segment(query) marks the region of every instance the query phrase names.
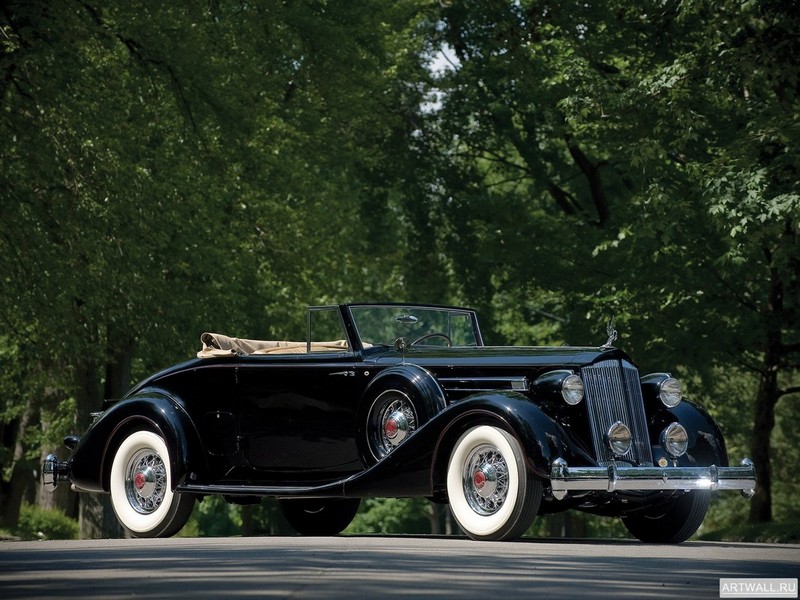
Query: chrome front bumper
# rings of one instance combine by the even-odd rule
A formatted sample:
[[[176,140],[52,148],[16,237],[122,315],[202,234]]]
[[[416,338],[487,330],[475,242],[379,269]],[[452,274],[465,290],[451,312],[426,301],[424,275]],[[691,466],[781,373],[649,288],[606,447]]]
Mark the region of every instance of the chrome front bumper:
[[[714,465],[707,467],[643,467],[611,465],[607,467],[569,467],[564,459],[558,458],[552,462],[550,478],[553,497],[559,500],[565,498],[570,491],[648,491],[671,490],[738,490],[746,497],[751,497],[755,489],[755,467],[749,459],[743,459],[739,467],[719,467]]]

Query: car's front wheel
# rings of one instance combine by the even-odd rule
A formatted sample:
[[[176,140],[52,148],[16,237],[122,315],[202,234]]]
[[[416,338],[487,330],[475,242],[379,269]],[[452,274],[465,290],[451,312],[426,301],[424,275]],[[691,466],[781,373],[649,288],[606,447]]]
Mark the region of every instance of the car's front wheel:
[[[167,446],[162,437],[150,431],[142,430],[129,434],[122,442],[115,453],[110,474],[110,490],[113,509],[118,520],[128,533],[136,537],[168,537],[178,532],[185,524],[191,514],[195,500],[194,496],[174,492],[171,488],[171,467]]]
[[[695,533],[702,523],[708,509],[710,497],[710,492],[706,490],[695,490],[686,493],[675,499],[663,505],[643,512],[639,512],[623,517],[622,521],[630,533],[641,541],[650,543],[676,544],[687,540]]]
[[[281,499],[277,502],[284,517],[294,530],[302,535],[317,536],[329,536],[338,534],[348,526],[357,512],[360,505],[360,498],[311,498],[307,499]]]
[[[493,426],[481,425],[466,431],[455,444],[451,453],[447,473],[447,490],[451,510],[460,527],[469,537],[479,540],[507,540],[519,537],[529,528],[538,512],[543,490],[541,482],[526,469],[521,446],[515,437],[503,430]]]

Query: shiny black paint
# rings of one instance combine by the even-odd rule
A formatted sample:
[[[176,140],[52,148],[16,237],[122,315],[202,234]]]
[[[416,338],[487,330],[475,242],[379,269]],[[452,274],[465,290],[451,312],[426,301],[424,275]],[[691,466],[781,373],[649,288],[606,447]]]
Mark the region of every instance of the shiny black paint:
[[[663,408],[650,414],[650,422],[651,442],[653,449],[655,462],[663,455],[672,462],[661,447],[661,442],[658,436],[661,431],[672,422],[677,422],[685,427],[689,435],[689,443],[687,453],[677,460],[677,464],[683,466],[696,466],[714,464],[718,466],[728,466],[728,458],[723,436],[717,425],[706,411],[697,405],[687,400],[683,400],[679,405],[671,409]]]
[[[191,418],[176,401],[164,395],[154,393],[148,396],[135,396],[114,405],[93,423],[81,439],[69,460],[72,482],[81,490],[96,492],[107,492],[109,475],[115,451],[126,435],[135,430],[149,430],[160,434],[165,439],[173,466],[173,486],[181,483],[191,468],[203,468],[204,459],[199,435]]]
[[[242,453],[249,467],[279,476],[284,475],[308,481],[323,481],[360,470],[361,464],[355,438],[355,415],[363,374],[355,375],[358,363],[351,357],[321,359],[313,356],[298,355],[292,360],[275,361],[273,357],[242,357],[237,363],[237,391],[234,402],[239,419],[239,433]]]
[[[555,369],[579,372],[581,367],[608,358],[629,358],[617,349],[561,347],[411,347],[402,352],[380,346],[363,350],[358,340],[350,339],[354,352],[301,355],[264,355],[190,360],[159,372],[134,387],[122,400],[104,403],[105,411],[81,438],[69,461],[73,482],[82,489],[105,492],[114,451],[125,435],[136,427],[153,430],[165,437],[173,466],[173,483],[179,491],[230,496],[326,497],[337,496],[426,496],[444,501],[447,464],[453,444],[464,431],[479,424],[492,424],[511,432],[523,446],[528,470],[546,481],[552,460],[559,457],[574,465],[594,465],[584,404],[572,407],[560,401],[550,385],[528,391],[511,389],[519,381],[533,382]],[[430,417],[416,432],[384,458],[376,461],[365,449],[365,414],[384,384],[398,385],[398,376],[415,387],[431,406]],[[656,462],[663,453],[657,436],[667,424],[678,420],[691,433],[690,449],[678,464],[728,464],[721,432],[706,412],[685,401],[672,410],[648,400],[649,430]],[[579,505],[582,509],[618,515],[627,510],[621,499],[598,493],[561,502],[549,499],[541,510],[552,512]],[[348,336],[355,334],[346,309],[342,314]],[[633,500],[644,501],[648,494],[631,494]]]

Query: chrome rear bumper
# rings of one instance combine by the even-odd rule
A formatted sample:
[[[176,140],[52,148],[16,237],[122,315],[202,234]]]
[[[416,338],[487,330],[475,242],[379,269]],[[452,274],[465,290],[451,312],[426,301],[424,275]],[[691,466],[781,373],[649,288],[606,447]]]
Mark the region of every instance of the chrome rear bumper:
[[[562,499],[571,491],[647,491],[670,490],[738,490],[746,497],[751,497],[755,489],[755,469],[752,462],[745,458],[738,467],[719,467],[714,465],[707,467],[651,467],[619,466],[613,465],[606,467],[569,467],[564,459],[558,458],[552,462],[550,478],[553,496],[557,499]]]
[[[55,455],[50,454],[43,460],[42,473],[42,483],[45,488],[52,491],[57,487],[59,482],[70,480],[70,471],[69,464],[60,462]]]

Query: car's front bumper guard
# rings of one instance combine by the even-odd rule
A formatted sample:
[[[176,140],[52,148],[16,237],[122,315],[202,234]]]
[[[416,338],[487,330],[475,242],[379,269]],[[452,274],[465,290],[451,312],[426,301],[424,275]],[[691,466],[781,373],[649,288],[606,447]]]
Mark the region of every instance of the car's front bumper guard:
[[[739,467],[719,467],[714,465],[706,467],[689,467],[627,466],[569,467],[564,459],[558,458],[552,462],[550,478],[552,493],[557,500],[563,499],[571,491],[608,491],[709,490],[738,490],[746,497],[751,497],[755,489],[755,469],[751,460],[744,458]]]

